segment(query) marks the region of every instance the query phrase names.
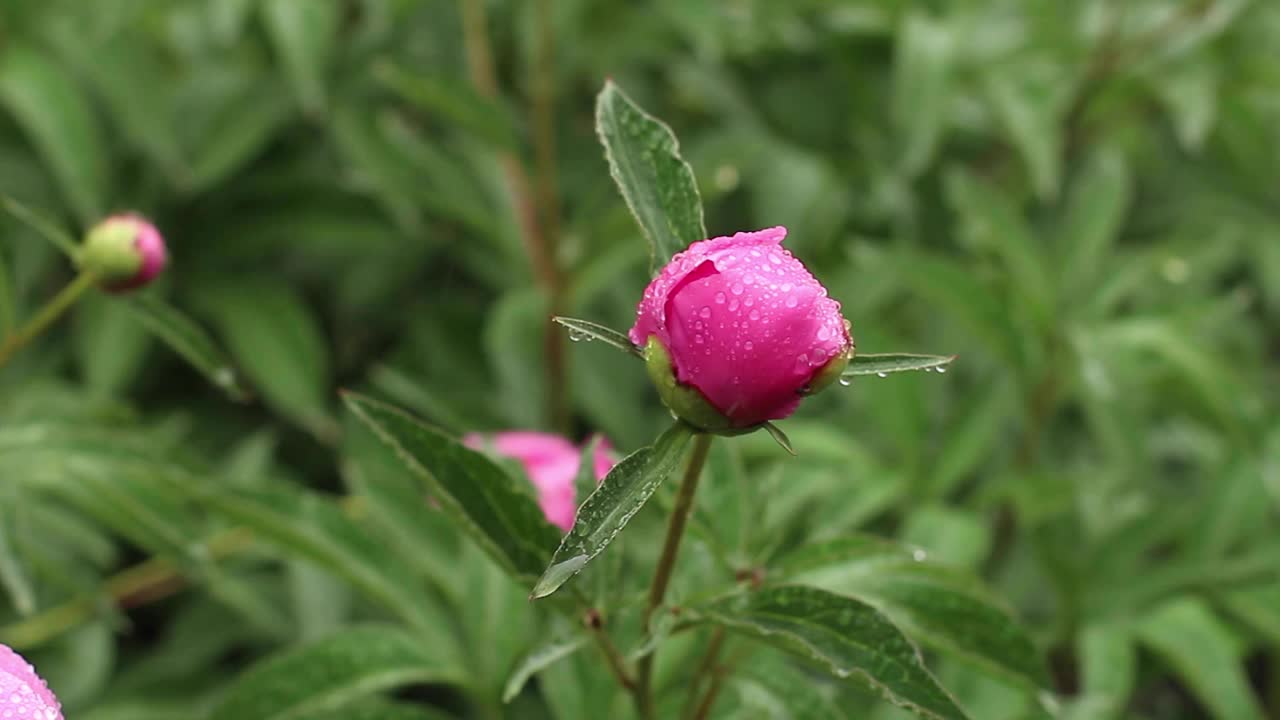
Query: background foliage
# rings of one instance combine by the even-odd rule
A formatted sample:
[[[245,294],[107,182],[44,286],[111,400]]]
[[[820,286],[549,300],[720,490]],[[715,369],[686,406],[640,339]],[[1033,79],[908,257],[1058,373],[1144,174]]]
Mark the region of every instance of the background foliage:
[[[690,599],[746,574],[776,572],[792,547],[859,531],[900,539],[949,564],[980,573],[1029,626],[1050,673],[1041,691],[928,641],[928,662],[974,718],[1260,718],[1280,715],[1280,398],[1276,395],[1280,308],[1280,61],[1280,5],[1262,0],[812,0],[490,2],[478,26],[475,3],[420,0],[7,0],[0,8],[0,191],[81,229],[112,209],[137,208],[158,220],[175,258],[161,294],[202,321],[228,349],[254,398],[237,403],[159,346],[120,303],[99,296],[0,373],[0,636],[39,665],[75,719],[248,718],[285,706],[288,718],[601,717],[627,709],[568,618],[543,609],[430,508],[338,401],[337,388],[356,388],[404,405],[452,433],[513,427],[601,431],[627,452],[650,442],[666,421],[640,367],[600,343],[562,346],[544,319],[554,310],[626,328],[648,273],[646,244],[613,185],[594,131],[593,98],[607,76],[675,129],[702,191],[710,234],[786,224],[789,245],[843,302],[861,351],[959,352],[953,372],[863,379],[813,399],[785,426],[800,456],[792,460],[757,435],[718,443],[673,595]],[[716,708],[719,717],[898,717],[860,692],[741,642],[739,674]],[[7,216],[0,225],[0,331],[6,331],[70,277],[59,254]],[[655,549],[629,546],[612,561],[630,582],[592,592],[622,623]],[[550,643],[559,663],[522,666],[537,679],[503,705],[504,689],[521,659]],[[696,658],[674,650],[659,662],[659,687],[676,685]],[[627,532],[654,532],[670,489]],[[492,79],[476,43],[480,25],[490,30]],[[554,63],[539,52],[553,35]]]

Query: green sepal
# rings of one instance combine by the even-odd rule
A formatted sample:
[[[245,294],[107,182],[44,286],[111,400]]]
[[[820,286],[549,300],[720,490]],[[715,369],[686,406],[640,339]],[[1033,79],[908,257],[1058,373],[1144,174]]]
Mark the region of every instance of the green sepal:
[[[750,433],[762,426],[735,427],[731,420],[714,407],[697,388],[678,382],[669,352],[656,336],[651,335],[644,350],[647,371],[664,404],[676,418],[701,431],[719,435],[729,436]]]
[[[855,351],[851,345],[849,350],[831,359],[819,370],[802,390],[802,394],[806,396],[817,394],[842,377],[842,375],[849,365]]]

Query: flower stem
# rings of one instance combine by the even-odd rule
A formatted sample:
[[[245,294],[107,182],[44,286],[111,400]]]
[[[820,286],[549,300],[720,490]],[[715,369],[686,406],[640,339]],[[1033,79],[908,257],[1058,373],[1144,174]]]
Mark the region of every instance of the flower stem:
[[[697,487],[714,436],[706,433],[695,436],[693,449],[676,496],[674,509],[670,517],[664,543],[648,596],[643,622],[646,633],[650,631],[653,613],[663,603],[679,549],[693,505]],[[656,716],[652,694],[652,671],[656,649],[641,660],[638,667],[638,684],[637,701],[642,719],[649,720]]]
[[[24,325],[0,342],[0,367],[4,366],[15,353],[41,334],[70,308],[81,295],[95,284],[96,276],[89,272],[82,272],[50,300]]]

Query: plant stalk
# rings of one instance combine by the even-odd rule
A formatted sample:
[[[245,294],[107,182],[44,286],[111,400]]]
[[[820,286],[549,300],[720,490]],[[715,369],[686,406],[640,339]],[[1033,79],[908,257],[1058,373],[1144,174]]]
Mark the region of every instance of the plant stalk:
[[[675,499],[675,505],[670,517],[664,542],[648,596],[643,618],[643,624],[646,633],[650,632],[653,614],[663,603],[678,552],[694,502],[697,488],[714,435],[698,434],[694,439],[693,449]],[[638,667],[638,691],[636,695],[639,713],[644,720],[651,720],[656,717],[652,693],[652,672],[656,649],[640,660]]]
[[[0,344],[0,367],[4,366],[15,353],[41,334],[68,310],[83,293],[95,285],[96,277],[92,272],[81,272],[41,308],[29,321],[3,340]]]
[[[550,0],[539,0],[536,10],[537,46],[533,80],[534,98],[533,119],[538,182],[535,192],[520,160],[510,151],[498,151],[498,158],[520,230],[521,238],[537,281],[547,298],[548,308],[544,331],[544,356],[547,378],[547,414],[553,427],[566,435],[570,429],[570,415],[567,385],[567,364],[563,334],[551,318],[561,313],[564,302],[564,281],[558,266],[556,248],[559,232],[559,205],[555,179],[553,38]],[[500,96],[484,0],[460,0],[465,45],[470,79],[477,92],[488,100],[499,101]]]

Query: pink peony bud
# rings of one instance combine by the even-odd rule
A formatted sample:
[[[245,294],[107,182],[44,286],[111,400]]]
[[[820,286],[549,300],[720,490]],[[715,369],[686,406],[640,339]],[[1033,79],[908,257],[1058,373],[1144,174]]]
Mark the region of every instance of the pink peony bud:
[[[748,428],[793,414],[802,396],[829,383],[848,360],[853,344],[838,302],[828,297],[826,289],[781,244],[787,229],[777,227],[696,242],[674,257],[644,292],[630,336],[634,344],[648,348],[650,371],[664,399],[676,414],[701,429],[720,431]],[[668,354],[671,369],[651,343],[655,339]],[[695,389],[710,407],[691,407],[702,403],[688,389]]]
[[[114,293],[145,286],[162,271],[168,262],[164,241],[158,230],[142,216],[131,214],[121,214],[109,217],[92,228],[87,235],[80,252],[79,261],[81,268],[97,275],[104,289]]]
[[[44,682],[35,672],[34,668],[19,655],[7,646],[0,644],[0,717],[26,720],[63,720],[60,704]]]
[[[475,449],[490,447],[499,455],[517,460],[522,465],[536,489],[540,506],[548,521],[567,532],[573,526],[577,505],[575,482],[581,458],[581,450],[564,438],[553,434],[528,431],[509,431],[487,436],[469,434],[463,439],[466,445]],[[602,480],[616,463],[612,446],[602,437],[595,450],[593,468],[597,481]]]

